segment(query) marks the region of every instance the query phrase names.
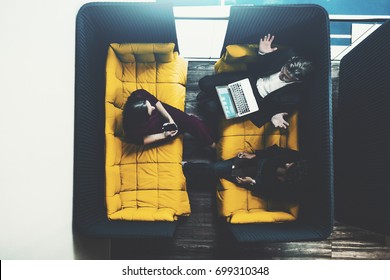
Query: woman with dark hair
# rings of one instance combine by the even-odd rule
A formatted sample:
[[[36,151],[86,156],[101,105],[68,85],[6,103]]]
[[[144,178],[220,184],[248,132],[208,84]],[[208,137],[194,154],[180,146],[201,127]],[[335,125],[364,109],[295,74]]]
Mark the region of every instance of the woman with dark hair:
[[[205,144],[213,148],[215,147],[215,143],[211,135],[211,131],[201,120],[194,116],[191,116],[176,108],[167,104],[161,102],[155,97],[144,89],[140,89],[133,92],[128,98],[125,104],[123,112],[123,127],[125,135],[125,141],[135,144],[144,145],[170,139],[179,134],[186,132],[197,138]]]
[[[254,153],[240,152],[233,158],[208,164],[198,163],[186,163],[183,169],[188,176],[199,178],[201,173],[206,178],[210,178],[214,181],[219,178],[223,178],[251,191],[255,195],[265,198],[281,201],[290,202],[295,202],[299,200],[307,189],[309,176],[309,166],[308,161],[303,158],[299,152],[291,149],[283,148],[274,145],[265,149],[256,151]]]

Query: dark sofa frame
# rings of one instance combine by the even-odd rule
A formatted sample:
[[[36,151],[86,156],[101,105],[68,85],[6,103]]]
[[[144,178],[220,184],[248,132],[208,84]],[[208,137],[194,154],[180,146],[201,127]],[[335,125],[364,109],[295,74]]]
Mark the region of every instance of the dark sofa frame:
[[[140,3],[90,3],[81,7],[78,13],[76,23],[76,61],[75,94],[75,131],[74,154],[74,183],[73,224],[74,230],[86,236],[107,238],[120,237],[173,237],[177,222],[138,222],[112,221],[108,220],[105,205],[105,139],[104,134],[105,112],[104,102],[105,90],[105,69],[108,46],[112,42],[121,43],[166,43],[171,42],[175,43],[175,51],[178,51],[178,44],[172,6]]]
[[[308,83],[307,97],[299,112],[299,132],[298,136],[300,149],[309,159],[313,164],[313,188],[301,203],[299,216],[296,221],[287,223],[241,224],[227,224],[233,236],[240,242],[272,242],[310,240],[322,240],[329,236],[333,228],[333,137],[332,114],[332,101],[330,85],[330,54],[329,31],[329,20],[327,12],[319,5],[242,6],[231,6],[229,21],[221,55],[225,52],[226,46],[233,44],[259,44],[259,37],[269,33],[275,35],[275,43],[291,47],[300,55],[304,56],[313,61],[315,69],[315,75]]]
[[[174,42],[178,51],[177,39],[172,7],[167,5],[130,3],[91,3],[83,6],[77,15],[76,30],[75,122],[74,163],[74,188],[73,223],[75,231],[89,237],[109,238],[128,237],[172,237],[177,223],[109,221],[106,214],[105,199],[105,184],[104,125],[105,65],[108,45],[113,42]],[[316,74],[310,83],[307,101],[302,107],[299,123],[300,127],[299,135],[301,150],[310,155],[310,160],[315,163],[313,173],[317,181],[307,199],[301,205],[299,218],[292,223],[234,225],[225,223],[238,241],[247,242],[291,241],[324,239],[331,233],[333,224],[333,158],[332,105],[330,91],[330,60],[328,15],[319,5],[289,5],[285,6],[232,6],[223,51],[227,44],[237,44],[258,43],[259,35],[265,32],[275,34],[279,44],[289,45],[315,62]]]

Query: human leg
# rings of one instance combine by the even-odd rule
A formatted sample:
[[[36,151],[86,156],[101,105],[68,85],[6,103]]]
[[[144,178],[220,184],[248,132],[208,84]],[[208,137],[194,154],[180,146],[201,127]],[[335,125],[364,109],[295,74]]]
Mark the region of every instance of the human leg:
[[[187,185],[194,189],[213,189],[220,178],[226,179],[234,183],[236,183],[235,179],[231,175],[233,159],[230,160],[220,161],[212,163],[198,163],[188,162],[183,165],[183,172],[186,177],[187,181]]]
[[[206,145],[214,147],[215,143],[215,138],[210,128],[201,120],[195,116],[188,115],[188,114],[171,106],[164,104],[164,106],[174,120],[178,127],[179,133],[183,133],[186,132],[198,139]]]
[[[227,160],[220,161],[214,162],[209,164],[209,167],[213,172],[217,178],[223,178],[230,181],[234,183],[236,183],[235,179],[232,176],[232,168],[234,159],[229,159]]]

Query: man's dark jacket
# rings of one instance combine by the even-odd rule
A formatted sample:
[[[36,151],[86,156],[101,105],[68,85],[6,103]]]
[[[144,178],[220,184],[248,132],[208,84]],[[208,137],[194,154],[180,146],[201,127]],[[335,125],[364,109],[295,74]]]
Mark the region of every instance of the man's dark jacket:
[[[295,55],[293,51],[289,49],[285,50],[279,50],[269,54],[263,55],[259,55],[256,62],[248,66],[249,73],[254,73],[249,76],[256,99],[259,106],[259,111],[256,112],[249,115],[250,120],[257,126],[260,127],[271,120],[272,116],[278,113],[286,112],[290,114],[296,109],[301,100],[304,90],[303,82],[296,82],[285,86],[269,94],[263,99],[258,93],[256,85],[258,78],[262,77],[266,77],[280,71],[289,59]]]
[[[287,85],[269,94],[263,99],[258,92],[256,85],[258,78],[269,76],[280,71],[289,59],[296,54],[290,49],[281,49],[265,55],[258,55],[255,62],[248,65],[248,71],[234,72],[227,72],[204,77],[199,82],[200,89],[205,92],[210,96],[210,102],[215,102],[221,110],[214,86],[226,85],[244,78],[249,78],[260,110],[249,115],[249,119],[258,127],[260,127],[271,120],[272,116],[278,113],[286,112],[290,114],[296,109],[301,100],[304,90],[303,82],[295,82]]]

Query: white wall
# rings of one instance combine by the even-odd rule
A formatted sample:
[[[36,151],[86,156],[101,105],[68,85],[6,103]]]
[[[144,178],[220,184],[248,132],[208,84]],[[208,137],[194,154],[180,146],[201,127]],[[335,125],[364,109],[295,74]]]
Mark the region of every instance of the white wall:
[[[0,1],[0,83],[1,87],[0,120],[1,135],[0,144],[0,259],[47,259],[108,258],[108,240],[86,240],[80,237],[73,238],[72,229],[74,105],[75,26],[75,19],[79,8],[88,1],[56,0],[20,0],[18,1]]]
[[[83,4],[92,1],[70,0],[20,0],[18,1],[0,1],[0,83],[1,87],[0,120],[1,135],[0,142],[0,259],[109,259],[109,240],[92,240],[72,235],[73,163],[74,114],[75,23],[77,12]],[[221,33],[218,43],[214,41],[213,48],[215,53],[219,52],[223,37]],[[185,45],[191,46],[191,42],[184,36],[182,49],[186,49]],[[189,56],[194,55],[193,48],[187,51]],[[111,2],[141,2],[115,0]],[[211,50],[206,48],[200,55]],[[221,27],[226,28],[226,21]],[[104,0],[93,2],[110,2]]]

